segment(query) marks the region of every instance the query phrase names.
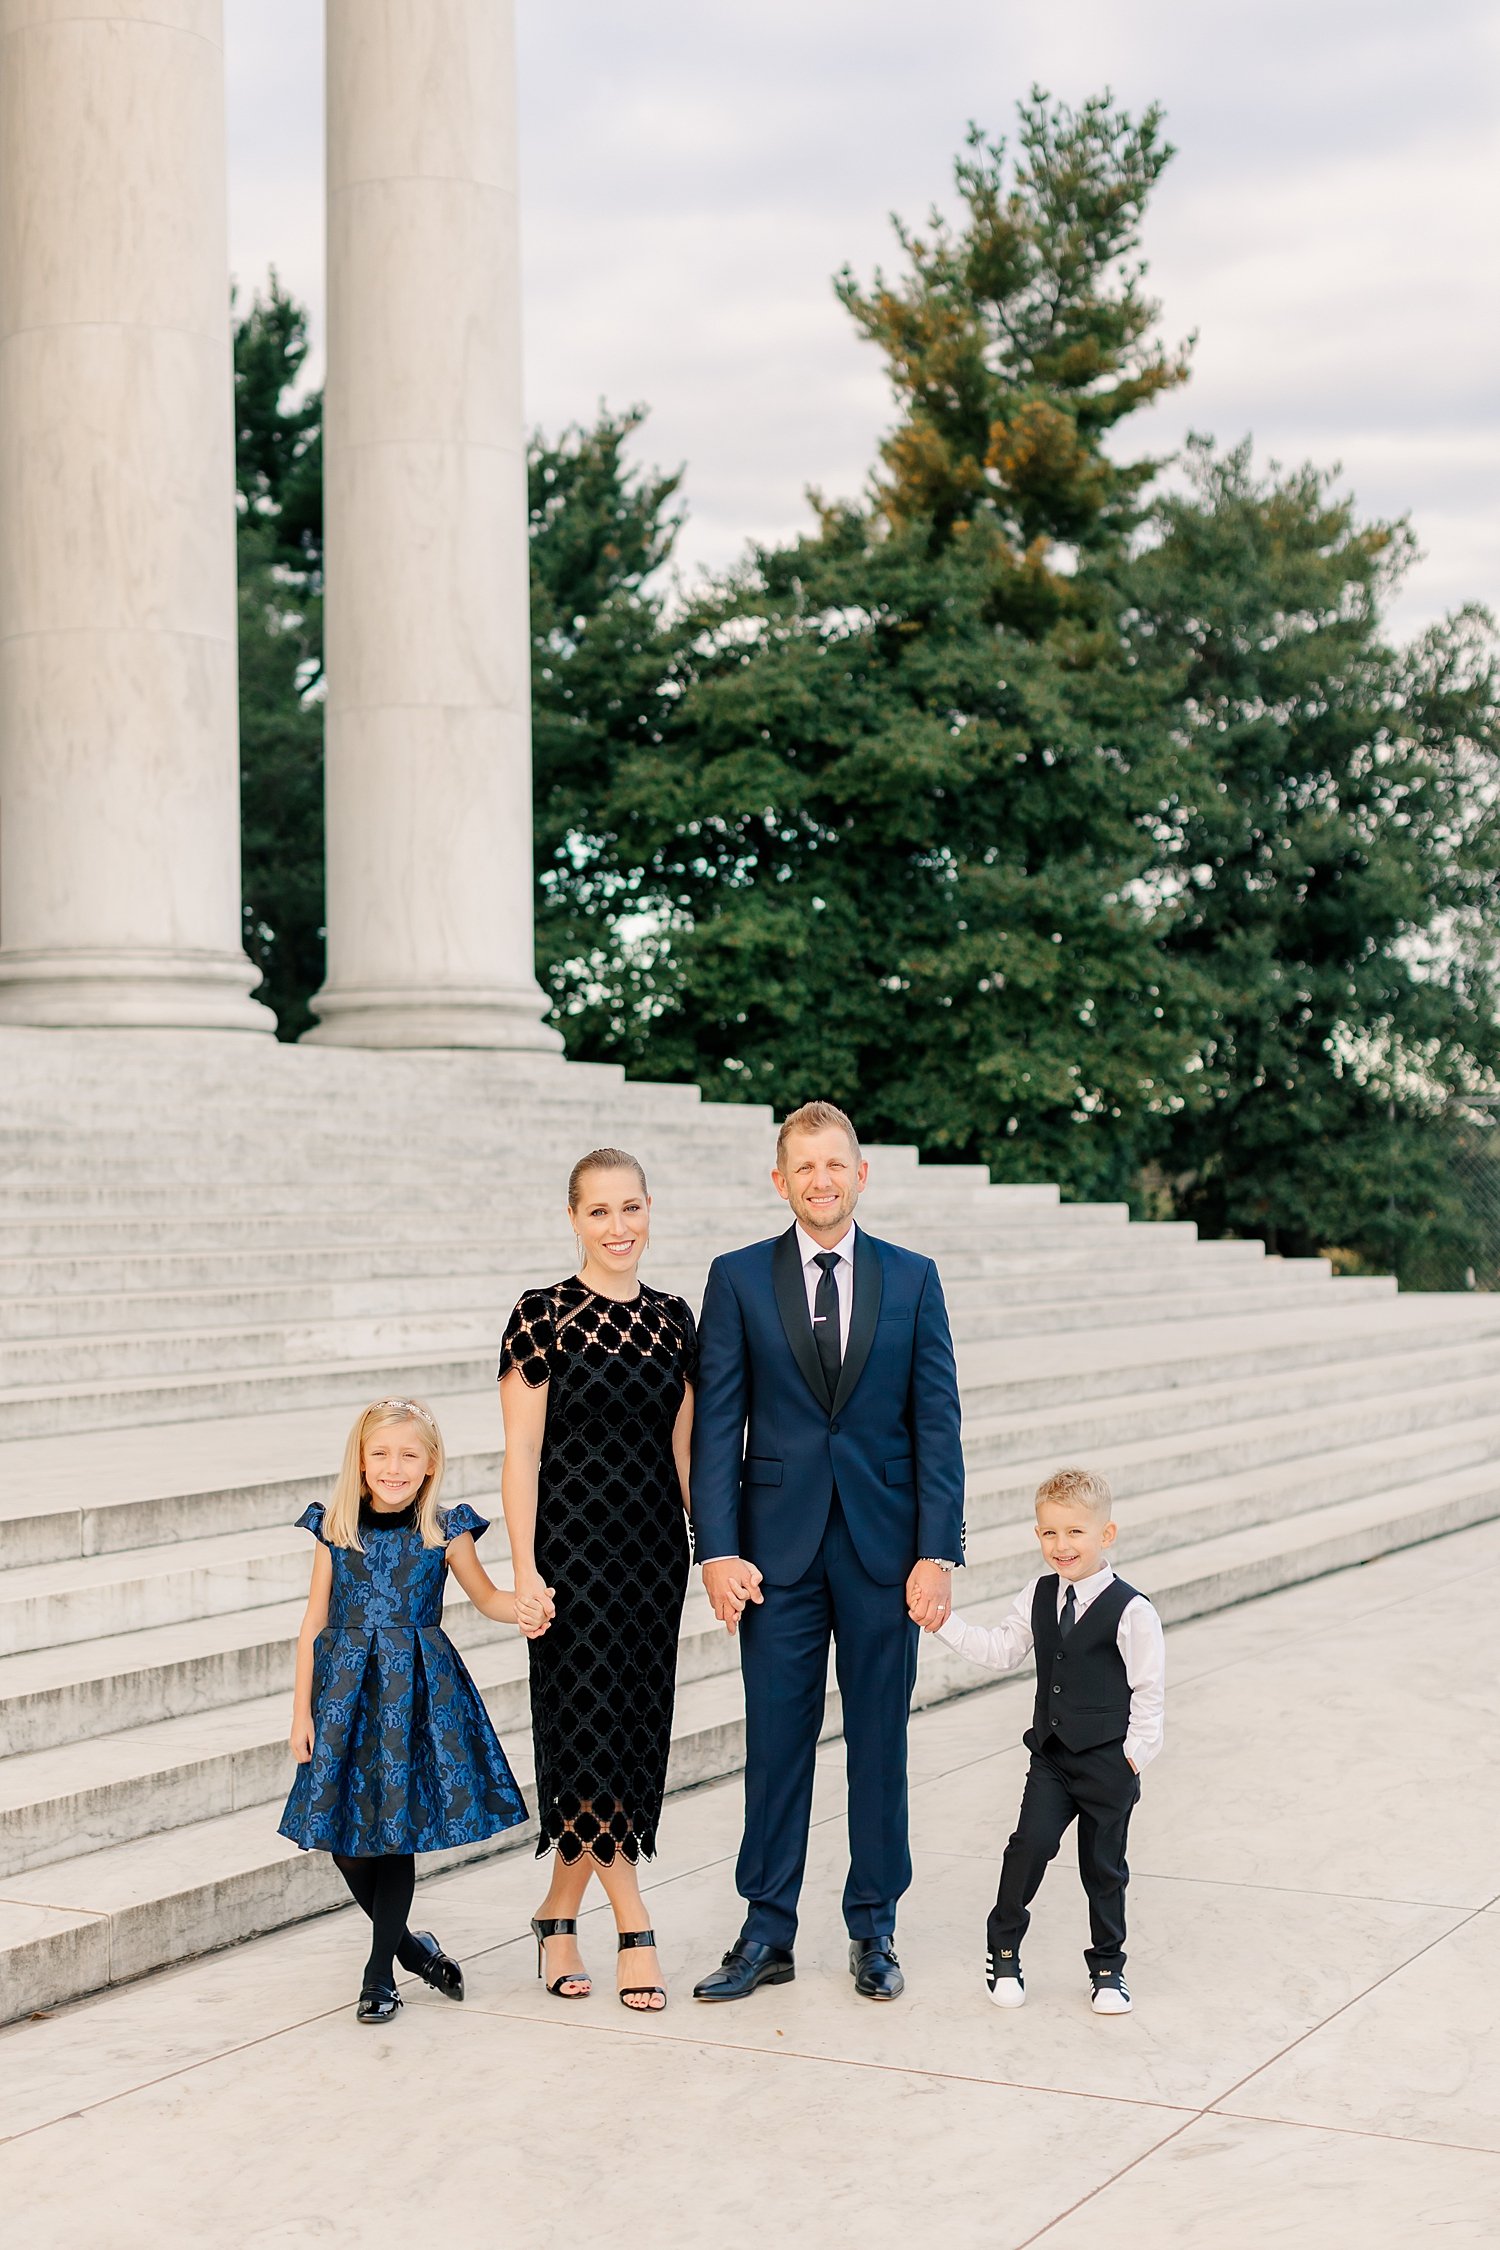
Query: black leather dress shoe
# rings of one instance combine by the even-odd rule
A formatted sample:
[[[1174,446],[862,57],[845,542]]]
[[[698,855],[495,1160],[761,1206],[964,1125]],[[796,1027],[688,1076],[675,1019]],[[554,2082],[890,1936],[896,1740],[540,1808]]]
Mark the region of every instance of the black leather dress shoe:
[[[461,2002],[465,1997],[464,1979],[461,1965],[442,1950],[432,1932],[412,1932],[412,1942],[423,1958],[413,1965],[415,1974],[433,1989],[452,2000]]]
[[[759,1985],[790,1982],[795,1978],[794,1956],[790,1950],[757,1942],[740,1940],[725,1954],[720,1968],[703,1979],[694,1988],[694,1999],[709,2001],[739,2000],[754,1992]]]
[[[878,2000],[894,2000],[904,1991],[904,1977],[898,1963],[893,1940],[889,1937],[850,1941],[849,1964],[858,1995]]]
[[[401,2007],[401,2000],[393,1989],[379,1986],[367,1986],[361,1992],[356,2011],[357,2021],[363,2024],[382,2024],[390,2022]]]

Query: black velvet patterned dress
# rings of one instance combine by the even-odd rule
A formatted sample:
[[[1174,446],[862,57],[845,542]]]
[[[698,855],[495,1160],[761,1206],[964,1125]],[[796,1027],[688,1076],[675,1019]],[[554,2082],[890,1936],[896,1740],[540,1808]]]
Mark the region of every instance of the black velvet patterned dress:
[[[540,1856],[555,1847],[569,1864],[588,1852],[603,1864],[653,1855],[666,1774],[674,1701],[677,1643],[691,1555],[671,1436],[687,1387],[696,1380],[696,1329],[685,1301],[644,1286],[629,1304],[602,1297],[573,1276],[552,1287],[525,1292],[514,1309],[502,1345],[500,1376],[515,1368],[530,1386],[549,1385],[539,1480],[535,1551],[538,1570],[556,1593],[556,1619],[529,1651]]]

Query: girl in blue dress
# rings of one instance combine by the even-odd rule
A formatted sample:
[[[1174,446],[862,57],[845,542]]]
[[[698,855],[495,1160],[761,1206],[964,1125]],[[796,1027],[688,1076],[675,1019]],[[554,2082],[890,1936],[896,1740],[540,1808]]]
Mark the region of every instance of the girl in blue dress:
[[[388,2022],[400,2006],[393,1975],[396,1961],[450,1999],[463,1999],[463,1972],[430,1934],[406,1927],[415,1881],[415,1854],[482,1840],[526,1819],[526,1807],[477,1689],[440,1624],[449,1570],[478,1610],[535,1638],[545,1631],[554,1607],[547,1589],[521,1599],[491,1581],[474,1549],[488,1522],[467,1505],[439,1506],[445,1454],[435,1418],[418,1400],[388,1398],[366,1409],[353,1427],[330,1505],[310,1505],[298,1522],[317,1539],[308,1605],[298,1639],[291,1748],[299,1766],[279,1831],[303,1848],[327,1850],[372,1924],[373,1938],[356,2014],[361,2023]]]

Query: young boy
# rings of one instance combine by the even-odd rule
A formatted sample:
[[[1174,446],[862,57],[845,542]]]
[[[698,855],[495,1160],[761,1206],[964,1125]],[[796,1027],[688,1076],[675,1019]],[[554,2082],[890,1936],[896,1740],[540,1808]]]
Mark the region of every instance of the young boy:
[[[995,1907],[988,1918],[987,1980],[994,2005],[1016,2009],[1025,2003],[1019,1948],[1029,1925],[1029,1906],[1070,1822],[1078,1819],[1078,1865],[1089,1903],[1092,1944],[1086,1949],[1094,2013],[1120,2016],[1133,2006],[1124,1979],[1126,1844],[1130,1816],[1140,1792],[1139,1774],[1162,1747],[1166,1653],[1160,1621],[1149,1600],[1114,1575],[1106,1556],[1117,1535],[1110,1486],[1099,1474],[1071,1467],[1048,1476],[1036,1493],[1036,1534],[1048,1569],[1026,1586],[996,1627],[977,1627],[952,1614],[939,1637],[975,1661],[1001,1672],[1015,1670],[1035,1650],[1037,1689],[1032,1725],[1023,1738],[1032,1755],[1016,1829],[1005,1850]]]

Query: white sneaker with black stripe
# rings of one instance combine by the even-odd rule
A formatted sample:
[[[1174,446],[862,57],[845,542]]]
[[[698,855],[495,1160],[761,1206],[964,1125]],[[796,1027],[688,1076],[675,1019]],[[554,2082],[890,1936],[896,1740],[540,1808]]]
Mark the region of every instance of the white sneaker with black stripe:
[[[1118,2016],[1132,2012],[1133,2003],[1121,1972],[1092,1978],[1091,2012],[1103,2016]]]
[[[1018,1954],[1011,1950],[1002,1951],[997,1955],[992,1949],[987,1956],[987,1982],[991,2002],[998,2007],[1013,2009],[1025,2005],[1024,1981]]]

